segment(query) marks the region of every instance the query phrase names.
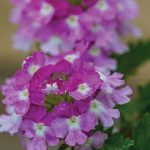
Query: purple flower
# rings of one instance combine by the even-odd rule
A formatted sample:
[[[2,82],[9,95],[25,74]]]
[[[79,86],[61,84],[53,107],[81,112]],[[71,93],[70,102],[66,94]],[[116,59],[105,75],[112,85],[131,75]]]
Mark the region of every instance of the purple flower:
[[[92,115],[92,114],[87,113],[77,116],[73,116],[69,118],[56,118],[52,123],[52,127],[54,130],[56,134],[56,137],[61,138],[65,138],[65,141],[67,145],[71,146],[75,146],[77,144],[81,145],[85,143],[87,139],[87,136],[85,132],[89,132],[90,130],[94,129],[95,125],[95,120]]]
[[[38,69],[46,64],[46,57],[44,53],[40,52],[36,52],[31,56],[27,57],[23,62],[23,69],[28,72],[28,74],[32,76]]]
[[[0,132],[7,132],[11,134],[12,135],[18,132],[18,131],[20,127],[20,125],[22,121],[22,116],[17,114],[14,112],[14,108],[12,107],[7,107],[6,110],[7,114],[5,115],[0,115]]]
[[[124,87],[120,87],[124,85],[124,80],[122,80],[123,75],[119,73],[116,72],[111,75],[110,72],[102,71],[101,69],[97,68],[98,73],[99,73],[101,78],[103,81],[101,91],[97,96],[97,100],[98,99],[106,103],[107,103],[108,106],[113,107],[116,105],[114,104],[124,104],[129,102],[130,100],[129,96],[132,94],[132,91],[130,87],[128,86]]]
[[[92,95],[98,88],[99,90],[102,83],[102,80],[101,82],[99,75],[95,72],[90,71],[92,70],[86,71],[86,70],[84,71],[80,71],[80,73],[74,74],[70,79],[70,83],[71,83],[70,85],[71,89],[70,94],[74,99],[78,100],[85,99]]]
[[[51,0],[50,1],[40,0],[37,4],[35,0],[30,1],[21,2],[15,1],[11,2],[16,6],[13,10],[11,19],[14,24],[19,24],[18,36],[20,41],[17,45],[17,41],[15,39],[15,47],[24,49],[25,51],[30,48],[33,43],[37,40],[42,46],[42,51],[50,53],[53,55],[67,51],[75,48],[75,45],[78,40],[86,40],[94,44],[104,51],[114,52],[123,54],[128,48],[122,43],[120,39],[125,36],[131,33],[132,34],[137,35],[137,30],[131,25],[130,21],[137,17],[139,10],[135,0],[116,0],[112,2],[111,0],[95,0],[93,1],[85,0],[76,4],[70,4],[73,2],[58,0],[57,1]],[[23,39],[29,39],[25,41]],[[51,50],[54,49],[54,51]]]
[[[52,91],[56,91],[56,94],[61,94],[65,93],[67,87],[65,86],[65,82],[67,81],[63,81],[61,78],[61,74],[65,74],[67,75],[70,71],[70,64],[65,61],[61,61],[55,65],[48,65],[43,67],[36,72],[32,79],[30,83],[29,91],[30,93],[29,98],[30,96],[30,101],[35,104],[39,105],[43,105],[44,101],[44,97]],[[53,77],[56,73],[56,77],[52,78],[49,77]],[[58,73],[58,77],[57,79],[57,75]],[[59,76],[60,73],[60,78]]]
[[[95,135],[91,135],[95,130],[95,126],[97,126],[100,120],[103,127],[111,127],[114,123],[115,120],[119,118],[120,114],[118,110],[114,108],[116,104],[122,104],[126,103],[130,100],[128,96],[132,93],[131,89],[128,86],[123,88],[124,82],[122,79],[123,75],[119,73],[111,73],[109,70],[111,65],[103,65],[102,63],[98,66],[98,59],[94,55],[90,57],[90,52],[88,48],[93,46],[91,44],[83,41],[77,43],[76,49],[69,52],[51,57],[41,52],[36,52],[24,60],[22,64],[22,68],[11,78],[7,80],[5,84],[1,87],[2,92],[5,97],[3,103],[7,109],[7,115],[0,115],[0,132],[8,132],[11,134],[19,133],[21,139],[24,147],[28,150],[46,150],[48,146],[54,146],[59,144],[59,139],[64,140],[67,145],[72,146],[77,146],[78,149],[89,149],[95,147],[101,147],[106,139],[106,135],[99,132]],[[109,54],[104,52],[106,59]],[[99,142],[96,138],[100,138]],[[108,62],[103,64],[109,64]]]
[[[45,147],[46,150],[47,148],[46,143],[47,141],[49,146],[54,146],[58,144],[59,140],[59,139],[55,137],[55,133],[48,123],[47,119],[49,120],[51,118],[47,118],[47,111],[46,108],[38,106],[31,106],[30,110],[26,116],[25,115],[25,120],[23,121],[21,125],[20,130],[22,132],[22,136],[24,136],[30,139],[32,144],[34,143],[38,143],[39,140],[42,143],[38,144],[41,147]]]
[[[98,119],[101,121],[104,127],[111,127],[114,123],[113,118],[118,119],[120,116],[119,110],[110,108],[106,108],[108,107],[103,104],[103,103],[96,99],[92,100],[90,103],[90,107],[89,112],[90,112],[95,115],[95,116],[97,120],[98,123]]]
[[[2,91],[4,96],[7,96],[2,100],[3,104],[5,104],[5,105],[10,107],[10,106],[14,108],[14,111],[18,114],[24,115],[28,110],[30,105],[29,100],[28,81],[29,83],[28,77],[25,76],[27,75],[22,72],[18,72],[14,78],[10,79],[9,78],[9,82],[5,82],[7,83],[3,86],[2,87]]]
[[[101,148],[102,147],[104,143],[107,138],[107,134],[103,133],[99,131],[97,131],[97,132],[93,134],[93,135],[89,137],[86,143],[81,146],[78,146],[77,150],[92,150],[92,148]]]

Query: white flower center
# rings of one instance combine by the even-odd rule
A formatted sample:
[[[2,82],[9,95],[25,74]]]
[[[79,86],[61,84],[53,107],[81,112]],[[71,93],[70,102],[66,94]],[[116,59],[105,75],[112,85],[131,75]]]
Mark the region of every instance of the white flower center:
[[[78,55],[80,54],[68,54],[70,55],[66,55],[64,58],[65,60],[71,63],[72,63],[81,56]]]
[[[71,28],[77,28],[79,25],[78,16],[74,15],[70,16],[66,19],[66,21],[67,25]]]
[[[56,82],[52,84],[46,84],[46,93],[49,94],[53,92],[56,92],[58,89],[57,83]]]
[[[80,127],[80,122],[78,117],[73,116],[72,118],[68,119],[67,120],[67,124],[68,124],[70,129],[79,129]]]
[[[90,90],[90,88],[87,83],[81,83],[83,84],[79,84],[78,87],[78,92],[84,95],[86,95]]]
[[[100,55],[101,51],[100,52],[100,48],[94,47],[92,47],[89,52],[90,52],[91,55],[95,57]]]
[[[24,89],[26,90],[21,91],[20,90],[18,94],[19,100],[23,101],[27,101],[28,99],[29,94],[28,89]]]
[[[45,135],[46,127],[47,126],[43,126],[45,125],[41,123],[37,123],[35,124],[34,125],[34,129],[37,136],[41,137]]]
[[[54,8],[51,4],[44,2],[44,4],[43,2],[40,10],[40,12],[43,16],[47,16],[54,13]]]
[[[105,0],[101,0],[96,4],[96,8],[97,8],[101,11],[106,11],[108,8],[109,7],[106,1]]]
[[[32,64],[28,69],[29,74],[32,75],[41,67],[38,65]]]
[[[102,103],[95,99],[96,100],[91,101],[90,106],[90,112],[92,112],[96,115],[98,115],[104,111],[105,109]]]

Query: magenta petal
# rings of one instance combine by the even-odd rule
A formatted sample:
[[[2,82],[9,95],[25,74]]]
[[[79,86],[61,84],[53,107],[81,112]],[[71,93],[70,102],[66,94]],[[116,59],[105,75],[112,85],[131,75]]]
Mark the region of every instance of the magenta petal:
[[[29,109],[29,105],[31,105],[27,102],[22,101],[18,101],[18,103],[17,101],[15,105],[17,106],[14,108],[16,113],[19,114],[23,115],[26,114]]]
[[[53,112],[48,112],[46,116],[42,121],[42,123],[43,123],[48,126],[50,126],[52,121],[56,118],[56,114]]]
[[[124,104],[129,102],[130,100],[130,98],[128,96],[132,94],[132,91],[130,87],[128,86],[126,87],[115,91],[113,95],[114,101],[118,104]]]
[[[87,135],[86,135],[81,131],[80,130],[75,132],[77,144],[81,145],[85,143],[87,139]]]
[[[45,94],[40,91],[36,90],[38,91],[30,91],[30,102],[36,105],[43,105],[44,103],[44,98]]]
[[[77,141],[75,131],[70,131],[67,135],[65,141],[67,145],[71,146],[75,146],[77,142],[76,139]]]
[[[96,122],[94,115],[91,113],[85,113],[81,115],[80,118],[80,125],[82,130],[88,132],[93,129],[95,128],[95,120]]]
[[[92,145],[96,148],[101,148],[102,147],[104,143],[107,138],[107,134],[103,133],[99,131],[97,132],[93,135],[92,134],[93,141]]]
[[[111,119],[113,118],[109,116],[105,113],[102,113],[99,117],[99,118],[101,121],[104,127],[111,127],[114,123],[113,119]]]
[[[46,116],[47,112],[46,108],[45,108],[41,106],[31,105],[29,112],[26,114],[25,118],[33,120],[34,122],[38,122],[42,121],[42,119]]]
[[[46,140],[40,139],[35,139],[31,140],[31,141],[27,143],[27,150],[47,150],[47,147]]]
[[[66,135],[68,131],[67,122],[66,124],[66,119],[60,118],[55,119],[51,124],[51,128],[52,127],[56,135],[56,137],[60,138],[64,138]]]
[[[111,116],[113,118],[114,118],[118,119],[120,117],[120,113],[118,109],[107,109],[107,114]]]
[[[47,141],[49,146],[55,146],[59,143],[59,139],[57,138],[56,137],[55,133],[53,129],[49,127],[49,130],[47,130],[46,137]]]

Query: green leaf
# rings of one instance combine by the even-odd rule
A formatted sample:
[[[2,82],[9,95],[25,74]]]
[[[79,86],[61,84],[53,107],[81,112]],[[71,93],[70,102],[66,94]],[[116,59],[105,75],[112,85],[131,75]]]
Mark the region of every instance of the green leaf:
[[[133,140],[128,139],[130,138],[124,138],[122,135],[118,134],[113,134],[113,135],[109,137],[109,139],[105,142],[104,146],[99,150],[129,150],[130,147],[133,146],[134,143]]]
[[[138,87],[138,95],[135,99],[131,100],[131,102],[125,105],[121,106],[119,106],[119,108],[123,115],[128,115],[128,117],[133,117],[133,113],[134,115],[135,113],[139,116],[144,116],[142,115],[146,112],[150,112],[150,82],[146,84],[146,85]]]
[[[139,119],[143,117],[143,116],[146,112],[150,112],[150,82],[144,86],[142,86],[138,87],[138,96],[129,103],[118,107],[121,112],[121,119],[119,123],[119,128],[120,128],[122,133],[127,136],[131,136],[132,130],[136,126]]]
[[[148,41],[140,41],[136,43],[130,43],[129,46],[129,52],[126,53],[120,56],[121,55],[115,55],[114,58],[116,58],[118,62],[118,67],[117,71],[122,73],[126,76],[124,77],[131,75],[136,71],[138,67],[144,63],[145,61],[150,60],[150,40]]]
[[[148,114],[145,114],[143,119],[139,122],[135,130],[134,129],[133,138],[135,142],[135,143],[133,147],[133,150],[150,150],[150,113],[146,113]]]
[[[138,95],[139,95],[137,99],[137,103],[138,101],[137,106],[137,110],[140,111],[141,114],[145,114],[143,113],[148,112],[150,113],[150,81],[148,84],[143,87],[139,87],[138,90]]]

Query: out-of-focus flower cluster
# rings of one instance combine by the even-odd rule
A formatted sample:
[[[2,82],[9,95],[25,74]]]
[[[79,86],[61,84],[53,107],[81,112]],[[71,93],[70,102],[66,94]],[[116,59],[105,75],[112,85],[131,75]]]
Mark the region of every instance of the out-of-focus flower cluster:
[[[14,47],[17,49],[21,49],[25,51],[30,50],[33,44],[40,43],[43,51],[52,55],[56,55],[63,52],[74,48],[77,41],[81,40],[85,40],[93,44],[92,45],[93,55],[99,56],[101,51],[107,55],[113,52],[120,53],[127,51],[128,47],[122,42],[121,38],[130,34],[137,36],[141,35],[140,34],[139,30],[131,24],[130,20],[131,21],[137,17],[139,10],[135,0],[71,0],[26,0],[22,1],[18,0],[11,0],[15,7],[12,12],[11,18],[12,22],[19,25],[19,29],[14,37]]]
[[[35,52],[23,61],[21,69],[11,78],[7,80],[5,84],[1,87],[2,92],[5,97],[2,102],[6,107],[6,114],[0,116],[0,132],[8,132],[12,134],[18,133],[26,150],[47,150],[47,146],[56,146],[64,143],[69,146],[74,146],[76,150],[90,150],[101,147],[107,138],[107,134],[97,130],[96,127],[99,125],[105,128],[112,127],[114,123],[120,116],[119,110],[114,107],[117,105],[121,105],[129,102],[132,91],[129,86],[124,86],[123,74],[111,71],[116,69],[117,64],[115,60],[110,57],[112,53],[116,53],[121,54],[127,51],[128,47],[122,41],[122,37],[132,34],[136,36],[140,35],[139,30],[130,23],[138,14],[138,7],[135,0],[44,0],[11,0],[15,7],[12,12],[11,19],[13,23],[18,24],[19,29],[14,37],[14,47],[25,51],[29,50],[35,43],[42,52]]]
[[[124,104],[129,102],[129,96],[132,92],[129,86],[123,87],[124,83],[122,79],[122,74],[116,72],[112,74],[108,71],[101,67],[93,65],[93,63],[85,60],[85,49],[81,54],[77,49],[76,51],[72,51],[53,57],[46,56],[43,52],[36,52],[31,56],[26,58],[22,63],[22,67],[12,78],[7,80],[5,85],[2,86],[2,90],[4,97],[3,104],[5,104],[7,114],[0,117],[0,130],[1,132],[5,131],[11,134],[18,133],[22,139],[25,147],[29,150],[46,150],[47,148],[46,142],[50,146],[58,145],[60,140],[64,139],[65,143],[70,146],[77,146],[76,149],[83,149],[87,150],[86,146],[100,147],[108,136],[106,134],[99,132],[92,134],[95,128],[99,123],[106,128],[113,126],[114,120],[118,119],[120,115],[119,110],[114,108],[116,104]]]

